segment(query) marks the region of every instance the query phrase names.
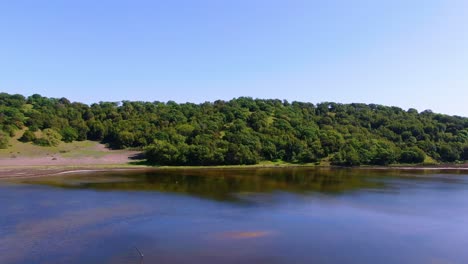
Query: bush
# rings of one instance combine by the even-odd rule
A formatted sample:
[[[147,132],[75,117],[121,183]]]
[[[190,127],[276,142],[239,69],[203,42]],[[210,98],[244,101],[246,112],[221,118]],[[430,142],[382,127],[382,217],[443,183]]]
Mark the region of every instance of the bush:
[[[348,146],[333,156],[331,160],[332,165],[347,166],[358,166],[361,164],[359,155],[357,151],[352,147]]]
[[[0,132],[0,149],[4,149],[8,147],[9,139],[9,137],[5,132],[1,131]]]
[[[459,159],[460,158],[460,154],[455,147],[451,146],[447,144],[443,144],[439,147],[438,152],[442,161],[451,162],[453,162]]]
[[[462,158],[462,160],[466,161],[467,159],[468,161],[468,145],[465,145],[463,149]]]
[[[420,163],[424,162],[425,158],[425,153],[420,149],[416,147],[411,148],[407,149],[406,149],[402,152],[400,157],[399,162],[404,163]]]
[[[34,143],[41,146],[57,146],[59,145],[61,140],[61,136],[59,133],[52,129],[45,129],[44,131],[43,129],[43,133],[42,137],[35,140]]]
[[[3,132],[7,134],[10,137],[14,137],[16,133],[16,128],[14,126],[10,125],[5,125],[7,126],[4,126],[2,130],[3,130]]]
[[[73,141],[78,139],[78,132],[74,129],[70,127],[67,127],[63,129],[61,134],[62,136],[62,140],[65,142],[73,142]]]
[[[19,141],[24,142],[34,142],[36,140],[36,136],[35,135],[32,131],[28,130],[26,130],[23,134],[21,138],[19,138]]]
[[[179,150],[175,146],[168,142],[159,140],[157,140],[145,149],[145,155],[149,163],[161,165],[177,165],[178,163]]]
[[[133,133],[126,131],[122,131],[117,133],[117,140],[116,138],[117,143],[121,148],[125,148],[134,146],[134,144],[135,138]]]

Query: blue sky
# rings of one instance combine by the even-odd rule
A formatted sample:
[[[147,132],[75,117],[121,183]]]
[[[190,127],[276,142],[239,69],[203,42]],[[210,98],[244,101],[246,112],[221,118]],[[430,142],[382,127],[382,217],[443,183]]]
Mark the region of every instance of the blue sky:
[[[419,110],[431,109],[436,112],[468,116],[468,0],[411,0],[352,1],[238,0],[234,1],[204,0],[138,1],[96,0],[0,1],[0,91],[28,95],[36,93],[52,97],[66,97],[73,101],[87,102],[131,100],[193,102],[200,102],[244,96],[317,102],[330,101],[346,103],[357,102],[393,105],[405,108],[413,107]]]

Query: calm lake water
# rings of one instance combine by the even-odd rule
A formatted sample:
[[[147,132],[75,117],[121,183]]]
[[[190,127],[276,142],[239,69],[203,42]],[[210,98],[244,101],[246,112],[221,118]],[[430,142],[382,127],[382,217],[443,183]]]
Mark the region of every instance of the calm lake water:
[[[461,171],[418,171],[343,169],[283,168],[263,169],[244,169],[164,170],[149,172],[120,172],[71,175],[9,181],[0,181],[0,263],[136,263],[313,263],[438,263],[468,263],[468,173]],[[138,251],[145,255],[142,260]]]

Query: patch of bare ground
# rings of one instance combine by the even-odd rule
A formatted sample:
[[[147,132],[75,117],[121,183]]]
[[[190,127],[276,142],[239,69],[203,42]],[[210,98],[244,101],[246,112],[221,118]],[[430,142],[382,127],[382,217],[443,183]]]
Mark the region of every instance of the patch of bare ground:
[[[5,166],[11,166],[15,167],[20,166],[55,166],[53,165],[65,166],[63,165],[69,166],[101,164],[105,165],[108,164],[125,164],[132,161],[132,157],[136,156],[141,152],[133,151],[125,151],[118,150],[114,151],[106,151],[103,155],[97,156],[68,157],[58,153],[53,154],[40,157],[21,156],[17,156],[4,158],[0,158],[0,167]]]
[[[134,167],[139,168],[138,166],[130,166],[129,162],[136,161],[141,154],[141,151],[122,150],[111,150],[104,145],[97,142],[89,141],[66,143],[62,143],[56,147],[43,147],[34,145],[30,143],[23,143],[14,139],[11,140],[9,148],[0,150],[0,178],[46,176],[66,172],[77,171],[112,170],[122,168],[129,169]]]

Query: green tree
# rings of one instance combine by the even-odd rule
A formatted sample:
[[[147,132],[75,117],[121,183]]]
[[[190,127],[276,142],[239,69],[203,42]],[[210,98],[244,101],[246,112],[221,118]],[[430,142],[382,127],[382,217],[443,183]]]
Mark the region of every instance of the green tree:
[[[438,152],[442,161],[451,162],[453,162],[459,159],[460,158],[460,154],[458,150],[452,146],[448,144],[443,144],[439,147]]]
[[[462,160],[467,161],[468,159],[468,145],[465,145],[463,149],[462,156]]]
[[[182,165],[179,163],[180,159],[180,154],[178,148],[171,144],[165,141],[160,140],[156,140],[153,144],[149,145],[145,150],[145,155],[148,161],[148,162],[159,165]]]
[[[62,140],[65,142],[70,142],[74,141],[78,139],[78,132],[74,129],[70,127],[65,127],[67,128],[62,129],[61,133],[62,137]]]
[[[258,161],[257,156],[252,153],[250,149],[243,145],[231,144],[233,143],[229,144],[225,159],[227,162],[227,164],[242,165],[256,164]]]
[[[95,140],[100,141],[104,139],[106,135],[106,129],[102,122],[93,120],[94,121],[89,122],[89,126],[88,124],[89,129],[87,137],[91,140]]]
[[[333,165],[348,166],[359,166],[361,163],[359,153],[351,146],[347,146],[341,150],[336,154],[332,157],[331,162]]]
[[[403,150],[399,159],[399,162],[404,163],[420,163],[424,162],[426,154],[422,150],[416,147],[411,147],[413,148],[410,148]]]
[[[122,148],[131,147],[134,145],[135,138],[134,134],[128,131],[121,131],[117,133],[116,143],[117,141],[118,146]]]

